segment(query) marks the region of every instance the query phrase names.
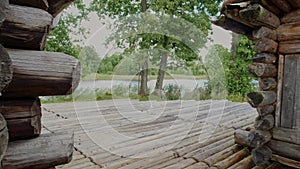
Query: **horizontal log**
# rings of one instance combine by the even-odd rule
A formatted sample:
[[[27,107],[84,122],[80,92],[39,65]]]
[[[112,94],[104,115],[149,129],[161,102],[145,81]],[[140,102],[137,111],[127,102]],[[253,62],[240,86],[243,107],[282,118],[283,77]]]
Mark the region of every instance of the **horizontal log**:
[[[281,17],[281,21],[283,24],[287,23],[291,23],[300,22],[300,9],[296,10],[292,12],[287,14],[282,18]]]
[[[295,160],[300,161],[300,145],[296,144],[288,143],[283,141],[273,140],[273,139],[266,145],[272,150],[273,154],[279,155],[288,158],[292,158],[290,159]]]
[[[288,41],[280,42],[279,45],[279,53],[284,54],[291,54],[300,53],[300,40],[295,40],[293,41]]]
[[[46,0],[9,0],[10,4],[20,5],[21,6],[25,6],[37,8],[42,9],[47,11],[49,7],[48,1]]]
[[[280,25],[277,30],[278,40],[281,41],[300,40],[300,32],[299,34],[300,28],[300,23],[298,22],[296,23],[291,23]]]
[[[12,79],[13,70],[12,66],[12,62],[9,56],[9,55],[6,50],[1,44],[0,47],[0,64],[1,62],[0,71],[0,97],[1,95],[2,90],[6,88],[11,81]]]
[[[5,156],[4,157],[2,162],[3,168],[24,169],[22,168],[39,169],[45,169],[70,162],[72,157],[73,149],[73,134],[65,132],[63,133],[58,133],[44,134],[39,137],[34,139],[10,142]]]
[[[249,131],[247,131],[239,129],[240,130],[235,131],[234,135],[235,143],[245,147],[250,147],[250,144],[248,140]]]
[[[7,121],[7,125],[9,132],[9,137],[10,141],[18,140],[23,139],[33,138],[37,136],[41,133],[41,113],[40,100],[37,98],[31,98],[11,99],[7,99],[1,98],[1,104],[0,111],[6,120]]]
[[[226,17],[238,22],[247,26],[253,29],[257,29],[258,27],[259,26],[255,25],[255,23],[249,23],[248,21],[244,20],[241,18],[236,14],[239,11],[235,9],[231,9],[233,10],[225,10],[224,13]]]
[[[260,26],[269,27],[267,28],[276,29],[280,24],[280,19],[274,14],[266,9],[262,6],[258,4],[253,4],[255,5],[251,5],[248,7],[249,8],[243,9],[239,12],[239,16],[243,19],[244,19],[251,23],[255,22],[256,23],[260,23]]]
[[[280,16],[282,13],[282,11],[275,5],[269,0],[251,0],[252,3],[257,3],[264,7],[266,9],[278,16]]]
[[[213,165],[213,167],[215,167],[219,169],[225,169],[233,165],[250,155],[250,153],[248,149],[245,148],[236,153],[221,161]]]
[[[271,105],[267,105],[263,106],[257,108],[257,111],[260,116],[264,116],[269,114],[273,114],[275,111],[275,107],[272,103]]]
[[[254,49],[259,52],[277,53],[278,45],[279,44],[275,41],[271,39],[264,38],[260,38],[262,39],[257,40],[255,44]]]
[[[249,65],[249,74],[250,72],[253,76],[262,78],[275,77],[277,76],[277,69],[275,65],[271,64],[256,63],[252,63],[254,64]]]
[[[300,168],[300,162],[295,160],[290,159],[277,155],[273,154],[272,156],[272,160],[275,161],[276,161],[287,166],[293,167],[296,168]]]
[[[253,129],[254,130],[251,130],[248,136],[248,141],[251,147],[260,147],[267,143],[271,140],[272,136],[270,132],[268,131],[257,130]]]
[[[45,46],[47,36],[49,32],[49,28],[52,23],[52,16],[47,12],[43,10],[35,8],[15,5],[10,5],[8,10],[6,10],[6,18],[1,27],[0,28],[0,42],[6,47],[10,47],[24,49],[43,50]]]
[[[223,28],[227,30],[229,30],[235,33],[240,34],[246,35],[248,38],[253,39],[252,36],[252,34],[253,28],[250,27],[240,23],[231,19],[226,17],[227,16],[222,15],[219,20],[213,20],[212,23]]]
[[[259,86],[262,90],[266,91],[273,90],[277,88],[277,82],[275,78],[263,78],[259,80]]]
[[[263,116],[259,116],[256,118],[254,126],[255,126],[255,129],[260,130],[270,130],[274,127],[275,121],[274,116],[270,114],[269,115]]]
[[[49,0],[49,7],[48,12],[54,17],[55,17],[72,3],[75,0]]]
[[[247,157],[233,165],[234,166],[232,166],[227,169],[252,169],[252,166],[253,168],[255,164],[254,163],[252,156],[249,156]]]
[[[259,166],[264,166],[270,164],[270,161],[272,157],[272,153],[271,149],[266,146],[262,146],[262,147],[257,148],[252,151],[253,160],[256,165]]]
[[[276,30],[271,29],[266,27],[262,27],[253,31],[253,37],[258,40],[259,39],[265,38],[274,40],[275,42],[277,39],[277,34]]]
[[[300,8],[300,1],[296,0],[287,0],[291,6],[292,8],[296,9]]]
[[[269,64],[275,64],[277,60],[277,58],[274,54],[268,53],[257,53],[259,54],[255,54],[252,59],[254,63],[255,62]]]
[[[277,97],[276,98],[276,93],[273,91],[262,91],[260,92],[252,92],[248,94],[247,95],[248,102],[249,102],[251,106],[256,108],[259,107],[271,104],[275,102]]]
[[[12,60],[14,73],[12,81],[3,93],[3,97],[34,97],[41,96],[60,95],[71,94],[75,90],[79,83],[80,79],[80,64],[78,60],[71,56],[62,53],[50,52],[38,51],[16,50],[9,49],[8,52]]]
[[[8,0],[2,0],[2,3],[0,3],[0,27],[4,21],[6,16],[4,15],[6,15],[5,12],[7,10],[9,2],[8,4]]]
[[[0,165],[2,160],[2,159],[6,151],[8,143],[8,130],[6,124],[6,122],[4,118],[1,114],[0,112]],[[0,167],[1,169],[1,165]]]
[[[273,136],[274,139],[284,141],[289,143],[296,144],[300,145],[300,132],[298,130],[292,129],[283,128],[275,127],[277,128],[273,128],[272,132]]]
[[[285,13],[288,13],[292,11],[292,7],[291,6],[287,0],[272,0],[272,4],[273,2],[275,6],[276,5],[279,9]]]

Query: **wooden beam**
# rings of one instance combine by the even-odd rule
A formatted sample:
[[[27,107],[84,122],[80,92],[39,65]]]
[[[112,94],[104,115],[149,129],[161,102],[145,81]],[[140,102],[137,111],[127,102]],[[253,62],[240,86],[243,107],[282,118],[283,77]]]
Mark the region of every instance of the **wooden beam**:
[[[237,15],[236,16],[236,12],[238,15],[238,11],[237,9],[234,9],[230,10],[225,10],[224,13],[226,17],[238,22],[254,29],[257,29],[258,27],[258,26],[254,24],[256,23],[249,23],[248,21],[244,20]]]
[[[288,41],[280,42],[279,45],[279,53],[284,54],[291,54],[300,53],[300,40],[295,40],[293,41]]]
[[[275,78],[262,78],[260,79],[259,80],[259,85],[262,90],[267,91],[273,90],[275,89],[276,91],[277,86],[277,82]]]
[[[222,15],[219,20],[213,20],[212,23],[223,28],[227,30],[229,30],[235,33],[240,34],[246,35],[248,38],[252,39],[252,34],[253,28],[250,27],[238,22],[226,17],[227,16]]]
[[[227,169],[249,169],[255,166],[252,156],[249,156],[247,157],[233,165],[234,166],[232,166]]]
[[[0,28],[0,42],[6,47],[10,47],[24,49],[43,50],[45,46],[46,40],[49,30],[49,28],[52,23],[52,16],[47,12],[43,10],[35,8],[15,5],[9,5],[9,10],[6,10],[6,18],[4,22]]]
[[[1,98],[1,104],[0,111],[6,120],[7,121],[7,125],[9,132],[9,137],[10,141],[14,141],[15,140],[33,138],[37,136],[41,133],[41,115],[40,100],[37,98],[31,98],[11,99],[7,99]]]
[[[271,140],[272,136],[270,132],[268,131],[257,130],[253,129],[254,130],[251,130],[248,136],[248,140],[251,147],[260,147],[267,143]]]
[[[296,144],[300,145],[300,134],[299,130],[283,128],[279,127],[276,127],[272,129],[273,138],[277,140],[279,140],[290,143],[295,144]]]
[[[300,22],[300,9],[296,10],[287,14],[282,18],[281,19],[282,24],[289,23],[295,23]]]
[[[259,54],[255,54],[252,59],[254,63],[255,62],[269,64],[275,64],[277,60],[277,56],[276,58],[275,54],[267,53],[257,53]]]
[[[264,38],[271,39],[275,41],[277,40],[277,32],[274,30],[266,27],[262,27],[253,31],[253,36],[256,40]]]
[[[5,48],[0,44],[0,64],[1,62],[0,71],[0,97],[2,92],[7,86],[11,82],[13,73],[12,62],[10,57]]]
[[[278,16],[280,16],[282,12],[281,11],[278,7],[273,4],[272,1],[268,0],[251,0],[252,3],[257,3],[259,4],[271,12]]]
[[[248,8],[244,9],[243,9],[239,12],[239,16],[243,19],[246,20],[251,23],[260,23],[260,27],[261,26],[267,27],[271,29],[276,29],[280,24],[280,19],[274,14],[266,9],[262,6],[258,4],[253,4],[255,5],[250,5]]]
[[[255,164],[258,166],[264,166],[270,164],[270,161],[272,157],[272,153],[271,149],[266,146],[260,146],[262,147],[255,148],[252,152],[253,159]]]
[[[14,73],[12,81],[3,93],[3,97],[35,97],[39,96],[62,95],[71,94],[75,90],[79,83],[80,79],[80,64],[78,60],[71,56],[62,53],[50,52],[39,51],[17,50],[9,49],[8,52],[12,60]]]
[[[283,141],[275,140],[272,139],[267,145],[272,150],[273,154],[279,155],[294,160],[300,161],[300,145],[296,144],[288,143]]]
[[[272,160],[276,161],[287,166],[293,167],[296,168],[300,168],[300,162],[298,161],[287,158],[277,155],[273,154],[272,156]]]
[[[48,12],[54,17],[55,17],[66,8],[75,0],[49,0],[49,7]]]
[[[277,69],[275,65],[271,64],[256,63],[252,63],[254,64],[249,65],[249,74],[250,72],[253,76],[263,78],[273,77],[277,76],[278,72],[277,74]]]
[[[259,116],[256,118],[254,126],[255,126],[255,129],[259,130],[263,130],[267,131],[272,129],[274,126],[275,120],[273,115],[269,114],[270,115],[263,116]]]
[[[262,91],[258,92],[252,92],[248,94],[247,95],[248,102],[249,102],[251,106],[256,108],[259,107],[264,106],[275,103],[276,99],[276,93],[273,91]]]
[[[20,5],[21,6],[25,6],[37,8],[42,9],[47,11],[49,7],[48,1],[46,0],[9,0],[10,4]]]
[[[296,22],[298,23],[291,23],[280,25],[277,30],[278,40],[281,41],[287,41],[296,40],[300,40],[300,22]]]
[[[278,45],[279,44],[275,41],[271,39],[264,38],[260,38],[262,39],[257,40],[255,44],[254,49],[260,52],[275,53],[277,53]]]
[[[52,167],[70,162],[72,157],[73,149],[73,133],[62,132],[64,133],[59,133],[43,134],[39,137],[34,139],[26,140],[11,142],[9,143],[7,151],[4,157],[2,162],[3,168],[24,169],[22,168],[39,169],[46,169]]]

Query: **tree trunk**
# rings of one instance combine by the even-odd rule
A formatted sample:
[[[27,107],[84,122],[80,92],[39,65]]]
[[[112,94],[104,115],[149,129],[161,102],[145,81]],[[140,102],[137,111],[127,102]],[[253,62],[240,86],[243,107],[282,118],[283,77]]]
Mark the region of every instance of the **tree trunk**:
[[[0,64],[1,62],[0,71],[0,96],[2,95],[2,91],[8,86],[12,79],[13,72],[12,63],[11,59],[5,48],[1,45],[0,46]]]
[[[71,94],[75,90],[79,83],[80,79],[80,64],[78,60],[71,56],[62,53],[50,52],[38,51],[18,50],[14,50],[11,49],[7,50],[10,57],[12,59],[13,75],[12,81],[2,93],[3,97],[35,97],[39,96],[62,95]]]
[[[7,151],[4,157],[2,162],[3,168],[12,169],[21,169],[25,168],[36,169],[46,169],[55,166],[67,163],[71,161],[73,152],[73,133],[63,132],[65,133],[58,133],[44,134],[37,138],[28,140],[17,141],[9,143]]]
[[[157,81],[156,80],[155,91],[156,93],[160,98],[162,95],[163,82],[167,66],[167,63],[168,55],[167,51],[163,51],[161,58],[160,65],[158,72]],[[168,38],[165,34],[164,38],[163,45],[164,50],[168,50],[165,48],[167,48],[168,42]]]

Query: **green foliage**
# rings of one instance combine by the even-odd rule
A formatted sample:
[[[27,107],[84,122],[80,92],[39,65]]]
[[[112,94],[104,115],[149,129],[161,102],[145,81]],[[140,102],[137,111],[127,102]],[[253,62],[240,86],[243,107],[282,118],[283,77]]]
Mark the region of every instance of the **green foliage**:
[[[163,91],[167,100],[179,100],[181,97],[181,90],[180,86],[172,84],[170,84],[166,86],[163,89]]]
[[[84,76],[88,75],[92,73],[97,73],[97,71],[100,61],[100,59],[98,55],[94,46],[87,46],[83,47],[79,54],[78,58],[81,64],[82,71],[82,75]]]
[[[116,53],[111,56],[107,57],[107,56],[103,58],[100,62],[100,65],[99,65],[97,73],[108,74],[112,74],[117,65],[120,63],[123,58],[123,55],[119,53]]]

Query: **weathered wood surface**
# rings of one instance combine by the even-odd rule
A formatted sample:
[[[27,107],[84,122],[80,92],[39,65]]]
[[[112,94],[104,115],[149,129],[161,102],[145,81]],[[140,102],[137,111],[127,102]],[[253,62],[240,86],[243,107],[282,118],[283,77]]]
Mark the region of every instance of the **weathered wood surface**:
[[[296,82],[300,80],[300,78],[297,77],[300,75],[300,55],[289,55],[285,56],[284,77],[282,99],[281,113],[281,117],[280,121],[281,121],[280,127],[289,128],[298,128],[296,127],[300,125],[297,120],[298,116],[300,117],[300,112],[299,114],[297,110],[299,110],[300,106],[300,104],[296,101],[300,99],[300,91],[298,86]]]
[[[262,147],[255,148],[252,152],[253,159],[254,163],[258,166],[262,166],[267,165],[269,164],[272,157],[272,150],[266,146],[262,146]]]
[[[271,104],[272,105],[268,105],[262,106],[257,108],[258,113],[260,116],[264,116],[269,114],[273,114],[275,110],[275,106]]]
[[[290,159],[299,161],[300,159],[300,155],[299,153],[300,149],[300,145],[289,143],[281,141],[275,140],[272,139],[267,145],[272,150],[273,154],[279,155]]]
[[[49,28],[52,23],[52,16],[47,12],[43,10],[35,8],[15,5],[9,5],[9,10],[6,10],[6,18],[1,27],[0,28],[0,43],[4,45],[2,46],[24,49],[43,50],[45,46],[46,40],[49,30]]]
[[[0,112],[0,141],[1,139],[0,144],[0,164],[1,164],[2,159],[6,151],[8,143],[8,130],[6,124],[6,122],[4,118],[1,114]]]
[[[71,160],[73,152],[73,133],[64,132],[62,133],[58,133],[44,134],[37,138],[28,140],[17,141],[9,143],[7,151],[4,157],[2,162],[3,168],[8,169],[21,169],[25,168],[38,169],[47,169],[54,166],[67,163]]]
[[[278,29],[277,28],[277,32],[278,40],[281,41],[285,41],[300,40],[300,23],[298,22],[296,23],[291,23],[280,25]]]
[[[291,23],[300,22],[300,9],[297,10],[287,14],[282,18],[281,17],[281,21],[284,25],[284,23]],[[296,2],[295,0],[294,2]]]
[[[60,95],[71,94],[76,88],[80,80],[80,64],[78,60],[71,56],[61,53],[38,51],[17,50],[9,49],[8,52],[12,60],[13,68],[13,72],[14,72],[12,81],[3,93],[3,97],[34,97],[39,96]]]
[[[247,95],[248,102],[249,102],[251,106],[256,108],[259,107],[268,105],[274,103],[276,100],[276,93],[273,91],[263,91],[259,92],[252,92],[248,94]]]
[[[255,147],[257,148],[262,146],[270,141],[272,137],[271,133],[269,131],[255,130],[251,130],[248,136],[248,140],[251,147]]]
[[[277,86],[277,82],[275,78],[263,78],[259,80],[259,86],[262,90],[267,91],[272,90],[276,90]]]
[[[249,133],[249,131],[245,131],[245,130],[240,129],[236,131],[235,131],[234,135],[235,143],[245,147],[250,147],[250,144],[248,139]]]
[[[277,128],[277,127],[272,130],[273,137],[274,139],[284,141],[289,143],[296,144],[300,145],[300,135],[299,130],[290,129],[284,128]]]
[[[254,63],[255,62],[269,64],[275,64],[277,60],[277,58],[274,54],[268,53],[257,53],[259,54],[255,54],[252,59]]]
[[[278,16],[282,14],[282,11],[270,1],[268,0],[251,0],[252,3],[257,3],[264,7],[266,9]]]
[[[49,7],[48,11],[51,15],[55,17],[56,16],[63,10],[71,4],[74,0],[48,0],[49,2]]]
[[[257,40],[254,47],[255,49],[256,50],[260,52],[263,52],[276,53],[278,48],[278,43],[275,41],[271,39],[266,38],[262,38],[258,40]]]
[[[253,37],[257,40],[263,38],[271,39],[275,41],[277,40],[277,32],[274,30],[266,27],[262,27],[253,31]]]
[[[0,4],[0,27],[4,21],[6,17],[5,14],[6,16],[5,11],[7,10],[9,2],[8,4],[8,0],[2,0],[2,2]]]
[[[284,67],[284,57],[283,55],[279,55],[278,68],[278,73],[277,80],[278,78],[277,94],[277,98],[275,114],[275,126],[278,127],[280,126],[280,122],[281,116],[280,118],[281,110],[281,105],[282,107],[281,103],[283,86]]]
[[[272,156],[272,160],[273,160],[285,165],[296,168],[300,168],[300,162],[295,160],[293,160],[277,155],[273,154]]]
[[[250,5],[248,8],[244,9],[243,9],[239,12],[239,16],[243,19],[247,20],[249,22],[254,22],[258,24],[259,22],[260,26],[264,26],[272,29],[276,29],[280,24],[280,19],[274,14],[266,9],[262,6],[258,4],[253,4],[255,5]]]
[[[292,11],[292,7],[291,6],[287,0],[272,0],[272,3],[278,7],[279,9],[285,13],[288,13]]]
[[[2,90],[6,88],[11,81],[12,79],[13,72],[12,63],[8,53],[7,52],[5,48],[1,45],[0,46],[0,60],[1,64],[0,69],[0,93],[2,93]]]
[[[216,102],[206,101],[179,101],[161,102],[153,101],[143,102],[123,100],[116,100],[114,101],[103,101],[95,103],[89,102],[75,103],[76,107],[76,115],[73,103],[55,104],[44,105],[46,108],[43,113],[43,123],[47,130],[54,132],[61,130],[75,130],[75,145],[76,149],[84,154],[87,158],[82,159],[83,163],[76,161],[66,165],[65,168],[69,168],[74,169],[83,166],[92,166],[90,159],[98,166],[109,168],[133,169],[136,168],[164,168],[172,166],[176,168],[177,163],[186,165],[189,164],[188,168],[205,167],[205,164],[210,164],[207,167],[212,167],[218,163],[229,167],[242,160],[251,154],[248,150],[240,151],[244,148],[233,144],[233,136],[234,128],[245,128],[253,124],[255,114],[255,110],[245,103],[245,104],[226,102],[223,115],[219,113],[208,120],[209,126],[219,124],[214,133],[210,136],[211,128],[203,128],[209,110],[212,104],[216,104]],[[89,134],[95,134],[98,138],[110,137],[112,133],[107,131],[107,126],[112,126],[119,132],[131,138],[116,142],[112,142],[110,138],[105,147],[95,144],[85,132]],[[162,112],[161,116],[155,120],[150,122],[145,121],[149,115],[154,115],[158,112]],[[84,131],[77,118],[83,118]],[[202,159],[199,162],[191,164],[191,159]],[[187,124],[191,124],[192,119],[194,126],[189,130]],[[101,112],[102,120],[98,119],[99,115],[98,109]],[[178,112],[179,111],[182,116],[177,120]],[[212,111],[219,110],[221,113],[222,109],[213,108]],[[218,124],[218,117],[222,117],[220,122]],[[135,124],[130,118],[135,118]],[[186,136],[184,136],[186,131],[190,131]],[[113,156],[113,152],[119,154]],[[64,168],[62,165],[56,168]]]
[[[13,4],[22,6],[26,6],[30,7],[39,8],[44,10],[47,11],[49,7],[48,0],[9,0],[10,4]]]
[[[275,120],[273,115],[269,114],[270,115],[263,116],[259,116],[257,117],[254,125],[255,129],[259,130],[263,130],[267,131],[272,129],[274,127],[275,121]]]
[[[284,54],[291,54],[300,53],[300,40],[295,40],[293,41],[288,41],[280,42],[279,45],[279,53]]]
[[[273,77],[277,76],[278,72],[276,66],[272,64],[256,63],[252,63],[254,64],[249,65],[249,74],[250,72],[253,76],[263,78],[269,77]]]

